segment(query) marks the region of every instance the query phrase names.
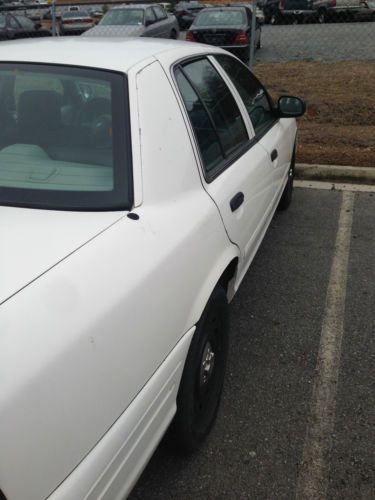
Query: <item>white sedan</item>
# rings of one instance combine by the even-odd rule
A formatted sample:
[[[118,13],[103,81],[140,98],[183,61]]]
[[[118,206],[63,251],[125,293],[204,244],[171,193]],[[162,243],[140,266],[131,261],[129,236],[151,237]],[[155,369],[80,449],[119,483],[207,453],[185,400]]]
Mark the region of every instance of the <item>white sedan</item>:
[[[0,53],[0,497],[8,500],[121,499],[130,491],[170,423],[176,443],[187,451],[196,450],[211,429],[217,412],[223,384],[228,344],[228,306],[255,254],[277,207],[288,208],[292,195],[296,140],[296,116],[302,115],[306,106],[300,99],[284,95],[275,105],[262,85],[238,59],[221,49],[186,42],[134,39],[77,38],[1,43]]]

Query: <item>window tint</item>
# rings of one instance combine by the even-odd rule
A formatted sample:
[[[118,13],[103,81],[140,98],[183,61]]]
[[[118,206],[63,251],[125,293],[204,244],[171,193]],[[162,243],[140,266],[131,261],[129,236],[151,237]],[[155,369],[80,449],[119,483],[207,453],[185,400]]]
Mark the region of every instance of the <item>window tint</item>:
[[[220,141],[225,157],[229,156],[235,152],[248,141],[248,135],[239,109],[233,96],[223,80],[211,64],[207,59],[202,59],[183,66],[183,71],[192,84],[207,110],[210,116]]]
[[[218,137],[213,127],[213,125],[207,112],[201,101],[182,72],[178,69],[175,74],[177,82],[193,127],[199,146],[206,172],[213,176],[219,164],[223,161],[224,157],[219,141]]]
[[[256,135],[260,135],[266,131],[276,120],[274,115],[266,92],[260,83],[246,67],[235,59],[229,56],[217,55],[216,58],[229,76],[241,97],[245,105],[251,121],[253,125]]]
[[[129,144],[125,144],[123,138],[128,136],[129,129],[125,130],[127,113],[124,92],[124,77],[118,74],[96,70],[56,66],[0,63],[0,204],[66,209],[114,209],[130,205],[130,157]]]

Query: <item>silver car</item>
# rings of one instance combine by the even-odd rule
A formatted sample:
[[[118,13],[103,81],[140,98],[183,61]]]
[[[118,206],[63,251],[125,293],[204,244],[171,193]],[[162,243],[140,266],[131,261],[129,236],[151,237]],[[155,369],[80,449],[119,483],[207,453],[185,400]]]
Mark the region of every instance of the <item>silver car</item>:
[[[84,36],[108,36],[131,37],[135,36],[167,38],[177,39],[179,32],[178,24],[175,16],[167,13],[163,6],[156,4],[151,5],[122,5],[109,10],[103,17],[97,26],[84,33]]]

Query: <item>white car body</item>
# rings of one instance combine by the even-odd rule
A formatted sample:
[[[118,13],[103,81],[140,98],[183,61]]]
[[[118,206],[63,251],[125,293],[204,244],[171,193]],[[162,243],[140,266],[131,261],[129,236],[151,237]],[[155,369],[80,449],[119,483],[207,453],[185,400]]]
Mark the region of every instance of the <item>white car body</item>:
[[[132,220],[126,211],[76,212],[0,206],[0,304],[0,489],[8,500],[122,499],[129,493],[171,421],[176,410],[176,397],[185,360],[196,325],[213,289],[228,267],[233,270],[227,292],[229,300],[233,297],[262,240],[286,185],[296,134],[296,120],[282,118],[258,141],[212,182],[208,183],[203,175],[198,147],[171,70],[176,61],[196,55],[226,53],[220,49],[194,44],[156,40],[120,40],[82,38],[1,43],[0,61],[68,65],[116,71],[127,74],[130,107],[133,178],[133,211],[140,220]],[[243,104],[228,78],[223,76],[235,96],[250,138],[255,135]],[[245,194],[245,203],[233,213],[228,202],[238,190]],[[277,147],[278,159],[271,161],[270,152]]]

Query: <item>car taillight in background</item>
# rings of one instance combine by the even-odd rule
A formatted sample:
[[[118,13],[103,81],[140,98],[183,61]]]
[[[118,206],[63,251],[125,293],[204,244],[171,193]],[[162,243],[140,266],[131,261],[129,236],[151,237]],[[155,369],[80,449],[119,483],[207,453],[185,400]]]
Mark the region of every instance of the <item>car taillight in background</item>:
[[[247,33],[243,31],[240,31],[236,36],[233,43],[236,44],[247,44],[249,40],[248,37]]]
[[[286,8],[285,7],[285,0],[280,0],[279,4],[279,8],[282,9]]]
[[[195,40],[194,36],[192,32],[187,32],[186,35],[186,41],[194,42]]]

